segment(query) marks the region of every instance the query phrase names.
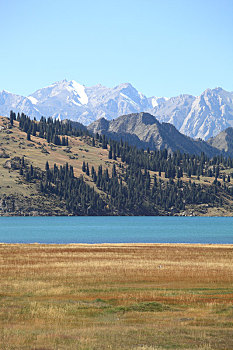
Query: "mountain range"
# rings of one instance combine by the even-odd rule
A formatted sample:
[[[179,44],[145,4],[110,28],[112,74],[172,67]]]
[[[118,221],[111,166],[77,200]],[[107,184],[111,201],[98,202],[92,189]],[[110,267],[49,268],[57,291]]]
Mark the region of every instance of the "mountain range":
[[[156,117],[159,122],[171,123],[182,133],[193,138],[200,138],[204,140],[214,137],[222,131],[229,127],[233,127],[233,92],[227,92],[221,88],[209,89],[205,90],[200,96],[194,96],[185,94],[170,98],[164,97],[147,97],[137,90],[129,83],[121,84],[113,88],[105,87],[101,85],[97,85],[92,87],[86,87],[73,80],[69,81],[63,80],[46,87],[38,90],[27,97],[13,94],[4,90],[0,94],[0,115],[9,116],[10,109],[16,112],[22,112],[34,118],[38,119],[42,116],[62,119],[69,119],[88,125],[101,118],[108,120],[112,120],[122,115],[133,114],[143,112],[147,112]]]

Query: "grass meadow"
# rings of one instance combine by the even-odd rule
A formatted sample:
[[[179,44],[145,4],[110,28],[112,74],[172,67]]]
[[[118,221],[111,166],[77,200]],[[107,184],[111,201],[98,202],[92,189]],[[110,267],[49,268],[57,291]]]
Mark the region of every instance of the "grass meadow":
[[[144,244],[64,245],[15,244],[0,244],[0,350],[16,349],[51,350],[75,349],[86,350],[116,349],[139,350],[173,349],[226,350],[233,349],[233,245]]]

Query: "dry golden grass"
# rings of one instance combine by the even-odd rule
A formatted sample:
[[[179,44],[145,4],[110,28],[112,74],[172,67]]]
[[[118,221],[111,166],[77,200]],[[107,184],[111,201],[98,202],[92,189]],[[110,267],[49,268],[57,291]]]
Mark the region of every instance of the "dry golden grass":
[[[81,174],[86,177],[86,180],[91,183],[90,178],[85,175],[81,170],[83,161],[88,162],[90,167],[92,164],[96,169],[100,165],[111,170],[112,164],[116,161],[108,159],[108,151],[103,149],[90,146],[85,140],[85,138],[79,137],[68,137],[69,141],[69,152],[66,152],[67,147],[48,144],[46,140],[38,137],[31,136],[31,141],[27,141],[27,137],[26,133],[18,129],[19,123],[14,120],[14,126],[10,130],[11,134],[8,134],[9,130],[0,130],[0,152],[2,148],[12,158],[16,156],[21,157],[25,157],[31,164],[44,170],[46,161],[48,161],[52,167],[55,162],[58,166],[63,165],[67,162],[73,166],[75,175],[78,176]],[[0,115],[0,126],[7,125],[7,118],[1,117]],[[0,159],[2,165],[8,159]],[[0,167],[1,173],[2,171],[2,167]],[[49,153],[45,153],[46,150]]]
[[[74,245],[0,244],[0,349],[51,349],[127,349],[132,350],[183,349],[233,349],[233,245],[137,244]]]

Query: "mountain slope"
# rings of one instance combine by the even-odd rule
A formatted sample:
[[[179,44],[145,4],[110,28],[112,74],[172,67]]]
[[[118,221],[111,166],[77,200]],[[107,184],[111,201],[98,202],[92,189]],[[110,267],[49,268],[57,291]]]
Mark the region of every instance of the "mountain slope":
[[[228,128],[220,133],[216,136],[212,138],[211,138],[207,141],[211,146],[216,148],[220,150],[221,152],[225,152],[227,154],[231,157],[233,157],[233,128],[231,127]]]
[[[192,107],[193,102],[195,101],[195,97],[191,95],[178,95],[180,96],[169,98],[152,98],[153,109],[150,109],[150,113],[155,116],[161,122],[172,123],[179,131],[182,126],[185,119],[189,113]]]
[[[219,153],[219,151],[205,142],[200,140],[194,140],[180,133],[172,124],[166,123],[160,123],[155,117],[148,113],[140,113],[138,114],[131,114],[123,116],[111,121],[107,121],[106,119],[102,118],[87,127],[89,131],[106,135],[117,140],[121,139],[126,140],[131,144],[144,148],[148,147],[152,150],[160,150],[165,148],[171,152],[179,150],[183,153],[197,154],[200,155],[203,151],[210,157]]]
[[[93,111],[93,115],[95,115],[95,120],[101,117],[105,117],[107,119],[112,119],[125,114],[134,113],[146,110],[151,107],[151,105],[147,98],[142,94],[137,91],[131,84],[127,83],[115,87],[111,89],[100,86],[101,85],[91,88],[86,88],[87,95],[88,95],[91,107],[90,107]]]
[[[38,119],[42,116],[40,112],[32,102],[29,98],[14,94],[11,93],[7,91],[4,90],[0,92],[0,114],[5,116],[9,116],[11,110],[13,110],[17,112],[22,112]]]
[[[233,126],[233,94],[224,90],[220,88],[217,88],[212,90],[210,89],[205,90],[200,96],[196,98],[192,105],[191,109],[184,121],[180,129],[181,132],[192,137],[199,137],[205,139],[210,137],[215,136],[221,131],[230,126]]]

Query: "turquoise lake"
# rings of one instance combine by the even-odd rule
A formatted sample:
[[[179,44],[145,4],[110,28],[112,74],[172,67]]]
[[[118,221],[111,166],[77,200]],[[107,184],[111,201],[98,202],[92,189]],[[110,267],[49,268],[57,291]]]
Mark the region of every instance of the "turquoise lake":
[[[233,244],[233,218],[229,217],[0,217],[0,242],[11,243],[32,243],[36,242],[41,243],[111,243],[188,243]]]

